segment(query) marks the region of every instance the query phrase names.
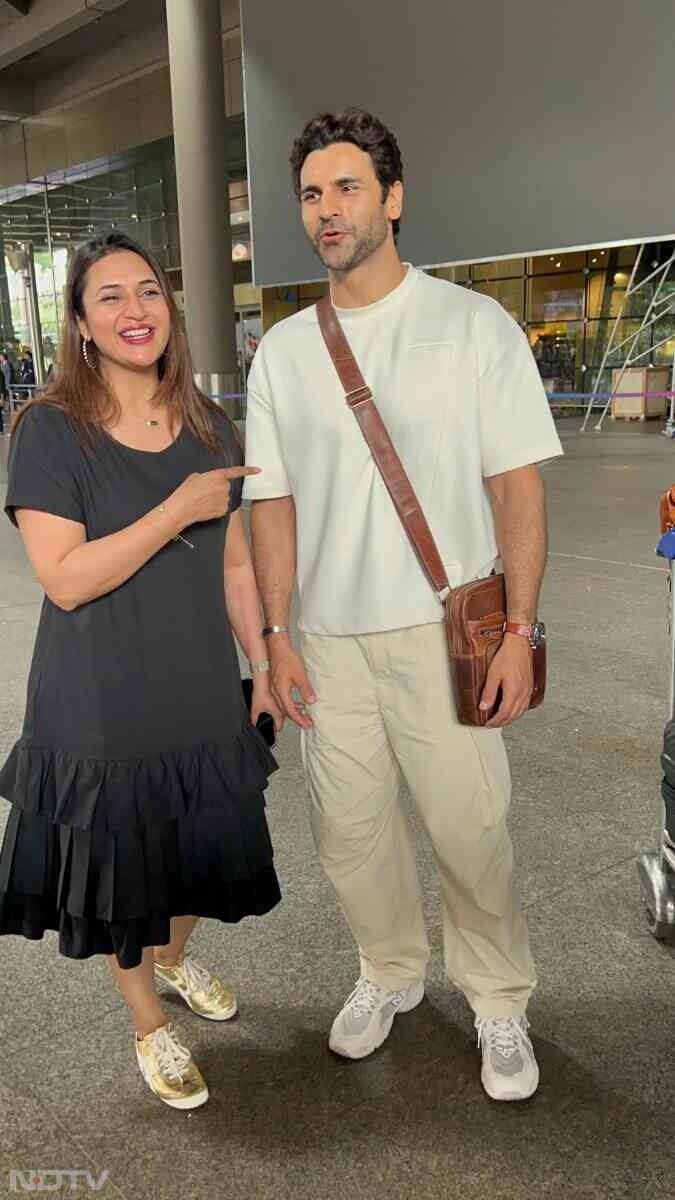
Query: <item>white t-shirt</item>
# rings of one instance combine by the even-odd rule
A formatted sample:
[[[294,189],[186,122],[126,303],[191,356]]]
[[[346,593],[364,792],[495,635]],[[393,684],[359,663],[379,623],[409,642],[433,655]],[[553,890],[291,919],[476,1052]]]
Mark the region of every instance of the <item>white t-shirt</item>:
[[[490,574],[497,556],[492,514],[484,478],[560,455],[562,451],[536,366],[524,333],[497,302],[409,267],[403,282],[380,301],[366,307],[336,310],[347,338],[421,504],[453,586]],[[246,431],[246,462],[263,468],[263,474],[246,478],[244,498],[252,501],[293,495],[296,508],[300,628],[310,634],[343,635],[384,631],[441,621],[444,612],[415,556],[353,414],[349,409],[311,306],[274,326],[262,339],[249,374]]]

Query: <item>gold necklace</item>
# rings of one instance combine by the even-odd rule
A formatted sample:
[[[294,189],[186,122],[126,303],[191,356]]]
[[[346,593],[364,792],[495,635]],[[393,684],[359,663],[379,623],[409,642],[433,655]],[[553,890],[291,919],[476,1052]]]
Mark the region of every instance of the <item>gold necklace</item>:
[[[160,423],[157,419],[146,419],[145,424],[149,427],[159,427]]]

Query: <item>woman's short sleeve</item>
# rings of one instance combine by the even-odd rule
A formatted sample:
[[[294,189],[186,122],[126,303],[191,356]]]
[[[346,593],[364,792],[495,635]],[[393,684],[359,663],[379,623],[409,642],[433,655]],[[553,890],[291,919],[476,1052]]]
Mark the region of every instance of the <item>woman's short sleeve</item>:
[[[84,524],[85,517],[81,494],[74,467],[74,436],[65,413],[48,405],[36,404],[21,418],[12,437],[8,465],[8,483],[5,504],[5,513],[16,526],[15,510],[19,508],[34,509]]]

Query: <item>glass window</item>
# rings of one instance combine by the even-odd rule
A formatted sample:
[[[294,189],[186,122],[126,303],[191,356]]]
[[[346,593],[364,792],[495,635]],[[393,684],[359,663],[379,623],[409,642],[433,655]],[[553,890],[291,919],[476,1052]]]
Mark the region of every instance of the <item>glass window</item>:
[[[654,324],[653,339],[654,350],[651,360],[655,366],[672,365],[675,352],[675,314],[670,314]],[[657,347],[657,343],[661,342],[665,338],[669,339],[662,345]]]
[[[58,342],[59,323],[55,290],[55,281],[52,272],[51,259],[48,251],[36,251],[34,255],[34,262],[36,283],[45,362],[46,367],[56,358],[56,346]]]
[[[476,264],[472,267],[472,276],[474,280],[485,281],[485,280],[511,278],[524,275],[525,260],[521,258],[515,258]]]
[[[143,242],[147,245],[154,251],[165,248],[167,241],[165,220],[160,218],[145,222]]]
[[[528,326],[528,338],[546,391],[550,393],[565,391],[580,390],[580,373],[583,345],[583,326],[581,322],[568,321],[562,322],[533,324]]]
[[[536,275],[545,274],[559,270],[563,272],[580,271],[586,266],[586,253],[582,251],[559,254],[548,254],[532,257],[529,261],[529,272]]]
[[[134,181],[139,189],[146,186],[151,186],[159,182],[163,174],[163,162],[158,158],[150,158],[144,157],[135,165],[134,174]]]
[[[621,319],[614,341],[621,347],[612,353],[608,366],[621,365],[625,360],[629,349],[633,355],[648,350],[651,344],[649,328],[642,332],[634,346],[631,348],[632,340],[638,332],[641,322],[633,319]],[[588,367],[599,367],[614,325],[613,320],[589,320],[586,324],[585,361]],[[644,359],[641,365],[648,365],[648,359]]]
[[[628,277],[623,271],[594,272],[588,279],[587,314],[590,317],[615,317],[619,315],[635,317],[644,315],[651,300],[652,291],[649,285],[644,289],[631,295],[627,300],[626,293]]]
[[[535,275],[528,280],[528,321],[543,322],[559,320],[571,320],[583,317],[584,304],[585,276],[581,274]]]
[[[466,264],[455,266],[444,266],[431,268],[427,271],[431,276],[460,284],[469,282],[471,277],[471,266]]]
[[[617,261],[618,265],[627,266],[631,268],[634,264],[637,254],[638,246],[634,244],[616,248]]]
[[[593,403],[593,411],[602,411],[606,403],[607,396],[612,390],[612,369],[606,369],[599,373],[596,368],[589,367],[584,378],[585,380],[584,389],[587,393],[596,392],[600,394],[600,398]]]
[[[327,284],[322,281],[317,283],[307,283],[299,285],[299,296],[301,302],[313,303],[327,293]]]
[[[130,167],[113,171],[102,177],[101,182],[107,184],[108,190],[108,197],[111,199],[116,196],[132,194],[135,180],[134,175],[134,167]]]
[[[164,206],[166,210],[175,213],[178,211],[178,207],[177,186],[175,178],[169,177],[165,175],[162,184],[164,195]]]
[[[151,184],[137,187],[136,194],[136,204],[135,211],[140,219],[153,216],[159,216],[164,210],[165,201],[162,184],[157,180]]]
[[[496,280],[474,284],[473,291],[488,295],[497,300],[514,319],[520,322],[524,319],[523,306],[523,279]]]
[[[6,331],[5,337],[12,341],[30,345],[30,335],[24,279],[21,269],[21,256],[17,252],[5,250],[5,258],[6,280],[9,303],[8,323],[12,327]],[[13,348],[8,344],[7,349]]]
[[[170,241],[167,248],[166,253],[167,270],[177,271],[181,269],[181,261],[180,246],[178,241],[174,242]]]
[[[606,267],[608,259],[608,253],[607,249],[593,249],[586,252],[586,265],[592,270],[599,270]]]
[[[179,246],[179,225],[177,216],[173,214],[167,216],[165,221],[167,238],[167,240],[171,246]]]

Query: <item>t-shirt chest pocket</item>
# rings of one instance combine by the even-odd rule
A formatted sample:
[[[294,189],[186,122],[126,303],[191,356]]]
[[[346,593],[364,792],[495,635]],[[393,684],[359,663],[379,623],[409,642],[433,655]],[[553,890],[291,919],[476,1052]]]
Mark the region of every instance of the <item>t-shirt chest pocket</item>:
[[[449,341],[420,341],[406,347],[401,357],[399,377],[397,383],[398,402],[390,416],[390,431],[405,435],[415,433],[415,441],[438,437],[445,426],[449,409],[457,392],[455,375],[456,371],[456,344]]]

